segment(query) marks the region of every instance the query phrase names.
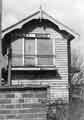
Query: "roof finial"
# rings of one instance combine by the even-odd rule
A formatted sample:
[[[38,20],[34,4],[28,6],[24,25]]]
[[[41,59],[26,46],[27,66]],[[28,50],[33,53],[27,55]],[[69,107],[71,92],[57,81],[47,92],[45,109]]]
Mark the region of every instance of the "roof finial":
[[[40,1],[40,22],[42,19],[42,5],[41,0]]]

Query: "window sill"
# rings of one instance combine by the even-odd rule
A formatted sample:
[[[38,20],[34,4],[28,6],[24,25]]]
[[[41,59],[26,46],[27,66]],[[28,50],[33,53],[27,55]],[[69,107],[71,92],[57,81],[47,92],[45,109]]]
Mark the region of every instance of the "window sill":
[[[11,70],[23,70],[21,71],[25,70],[23,71],[30,70],[56,70],[56,66],[54,65],[50,65],[52,66],[39,66],[31,67],[27,66],[29,67],[25,66],[13,66],[12,65]]]

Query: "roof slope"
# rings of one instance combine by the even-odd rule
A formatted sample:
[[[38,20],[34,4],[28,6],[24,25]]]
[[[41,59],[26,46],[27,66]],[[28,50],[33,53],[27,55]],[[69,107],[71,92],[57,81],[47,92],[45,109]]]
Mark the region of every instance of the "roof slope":
[[[33,19],[47,19],[51,21],[53,23],[59,26],[60,30],[63,30],[68,32],[74,36],[76,38],[80,37],[78,36],[80,35],[76,33],[71,29],[67,26],[63,24],[48,14],[48,13],[41,9],[39,9],[39,10],[25,18],[11,26],[3,30],[2,31],[2,36],[3,36],[7,33],[13,31],[15,29],[19,29],[20,28],[26,23],[32,20]]]

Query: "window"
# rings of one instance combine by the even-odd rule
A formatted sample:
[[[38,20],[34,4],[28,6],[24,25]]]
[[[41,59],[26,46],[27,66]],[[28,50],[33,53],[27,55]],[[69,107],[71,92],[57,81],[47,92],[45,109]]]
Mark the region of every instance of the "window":
[[[30,34],[27,34],[29,35],[23,38],[24,39],[19,39],[13,42],[12,45],[12,65],[15,66],[50,66],[55,65],[55,40],[50,38],[48,35],[42,34],[31,34],[31,37]]]
[[[38,39],[37,42],[37,50],[38,60],[38,64],[41,65],[53,65],[53,58],[52,60],[53,56],[52,57],[53,53],[53,49],[52,40],[50,39]]]
[[[35,39],[29,39],[31,38],[28,39],[24,39],[24,57],[23,55],[24,59],[24,65],[31,65],[29,66],[34,65],[35,65]]]
[[[12,48],[12,65],[15,66],[21,66],[23,63],[23,39],[19,39],[15,41],[14,41],[11,46]]]

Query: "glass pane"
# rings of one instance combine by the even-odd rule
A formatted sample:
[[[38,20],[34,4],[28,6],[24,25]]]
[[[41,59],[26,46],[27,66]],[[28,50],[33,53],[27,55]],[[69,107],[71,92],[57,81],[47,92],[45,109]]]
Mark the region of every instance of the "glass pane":
[[[32,66],[35,65],[35,39],[25,39],[24,53],[25,57],[24,55],[24,64],[30,66],[28,65]]]
[[[21,56],[16,56],[12,57],[12,65],[15,66],[22,66],[23,64],[23,57]]]
[[[39,56],[38,59],[38,64],[41,65],[53,65],[53,58],[51,57],[46,57],[44,58]]]
[[[37,42],[37,54],[40,55],[52,55],[53,54],[52,41],[51,39],[38,39]]]
[[[28,56],[35,55],[35,39],[25,39],[25,48],[24,46],[25,51],[25,55]]]
[[[18,39],[14,41],[14,43],[13,41],[11,45],[12,49],[12,65],[18,66],[22,66],[23,62],[23,55],[22,57],[23,49],[23,43],[22,39]]]
[[[34,66],[35,64],[35,57],[24,57],[24,64],[30,66]]]
[[[49,56],[54,54],[53,53],[52,40],[50,39],[38,39],[37,42],[37,53],[39,57],[38,58],[38,64],[41,65],[53,65],[53,56]]]

